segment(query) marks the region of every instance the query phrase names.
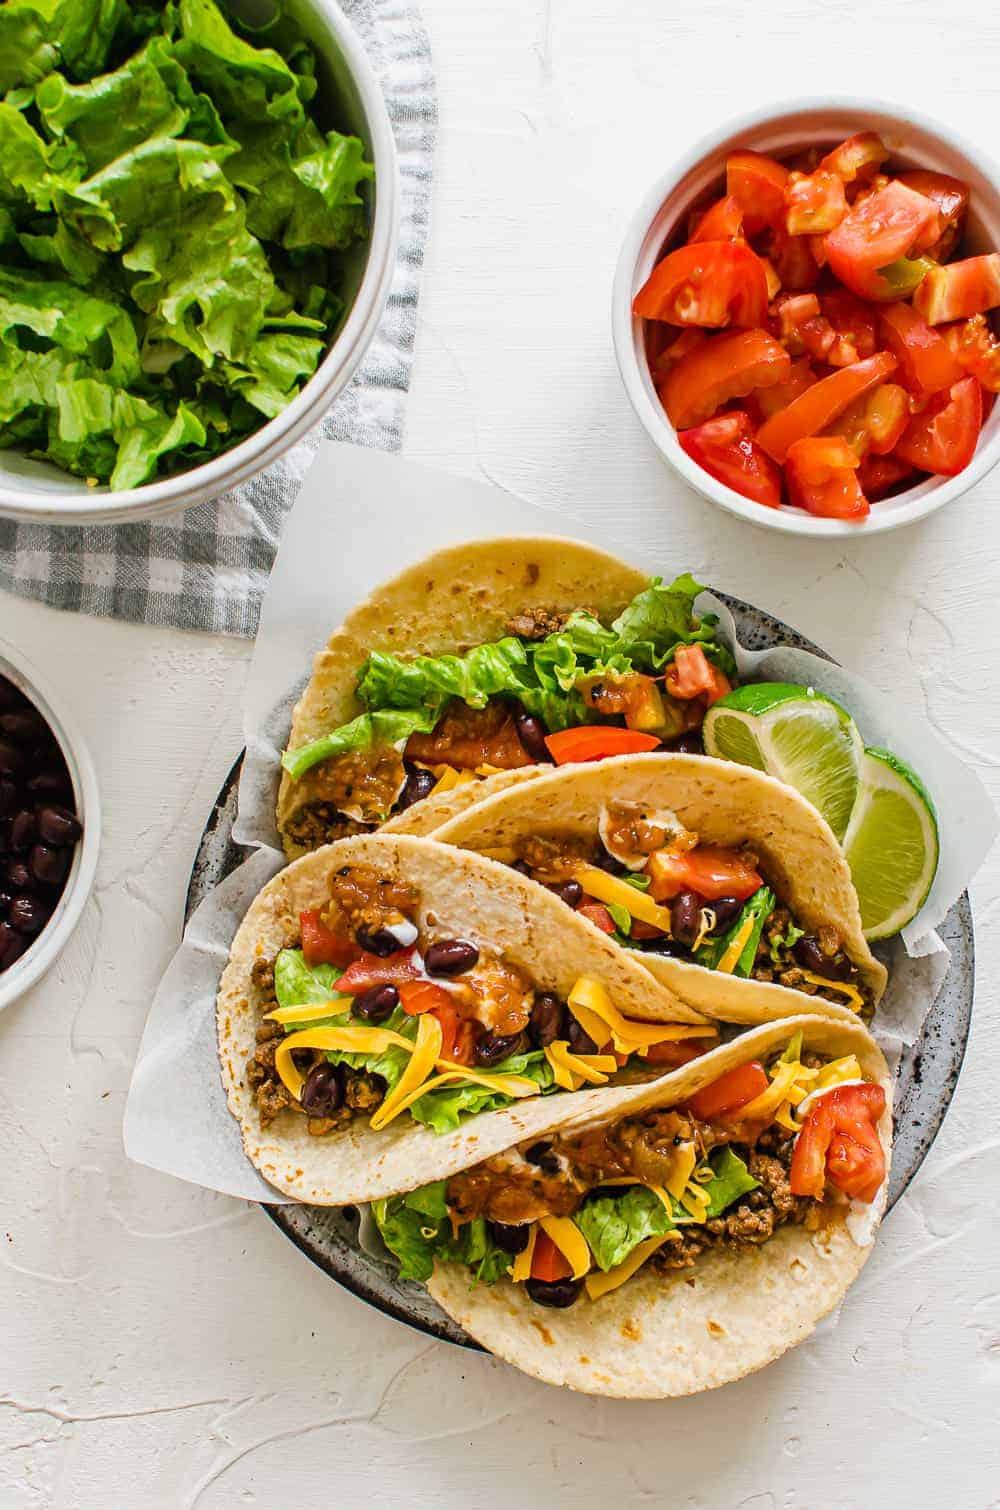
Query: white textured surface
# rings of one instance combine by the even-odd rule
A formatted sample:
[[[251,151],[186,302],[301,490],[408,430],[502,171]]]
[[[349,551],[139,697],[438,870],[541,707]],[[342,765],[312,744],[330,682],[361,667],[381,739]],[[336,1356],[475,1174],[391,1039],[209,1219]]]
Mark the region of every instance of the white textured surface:
[[[975,887],[980,956],[977,1022],[954,1108],[912,1194],[894,1214],[838,1325],[762,1375],[709,1397],[666,1405],[601,1403],[557,1394],[489,1361],[435,1344],[372,1312],[310,1268],[258,1211],[124,1164],[118,1133],[124,1090],[152,987],[177,938],[184,884],[205,812],[239,745],[239,695],[248,649],[242,644],[75,618],[3,598],[0,623],[72,696],[89,730],[106,797],[106,837],[97,890],[80,931],[51,977],[0,1019],[0,1507],[4,1510],[238,1510],[322,1510],[380,1499],[418,1509],[507,1505],[660,1506],[688,1510],[866,1510],[878,1506],[997,1510],[1000,1367],[996,975],[1000,865],[994,856]],[[929,714],[1000,794],[997,477],[926,526],[860,547],[777,541],[725,517],[682,489],[651,454],[621,394],[610,351],[606,295],[624,217],[676,139],[779,89],[906,91],[969,134],[992,132],[1000,31],[974,0],[952,0],[945,29],[931,0],[813,9],[773,0],[743,11],[715,0],[669,15],[653,0],[506,0],[496,7],[426,0],[441,90],[442,144],[408,452],[418,459],[493,479],[553,508],[568,507],[660,548],[650,562],[690,567],[774,611]]]

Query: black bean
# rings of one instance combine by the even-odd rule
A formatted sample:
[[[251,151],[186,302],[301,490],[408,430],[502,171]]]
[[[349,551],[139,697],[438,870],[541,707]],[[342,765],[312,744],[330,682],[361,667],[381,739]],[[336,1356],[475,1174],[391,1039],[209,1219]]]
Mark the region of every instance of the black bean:
[[[6,917],[12,897],[10,893],[0,887],[0,918]]]
[[[11,826],[9,843],[11,849],[17,852],[23,852],[29,849],[36,839],[37,825],[35,813],[29,809],[22,809],[14,816]]]
[[[9,922],[20,934],[33,935],[41,931],[51,914],[51,907],[39,898],[27,892],[21,892],[13,897],[9,909]]]
[[[16,706],[23,706],[27,701],[24,696],[7,678],[0,676],[0,709],[5,711]]]
[[[598,868],[613,876],[621,876],[629,874],[628,868],[602,847],[599,853],[595,858],[594,863]]]
[[[516,714],[515,719],[518,735],[526,752],[536,762],[552,763],[553,758],[545,742],[545,729],[538,718],[525,712]]]
[[[38,835],[45,843],[56,846],[75,844],[82,836],[82,827],[76,815],[67,808],[56,804],[45,804],[37,809]]]
[[[356,997],[351,1010],[353,1015],[370,1024],[380,1024],[387,1020],[399,1003],[399,992],[394,985],[386,983],[371,988]]]
[[[428,796],[436,784],[436,779],[432,772],[420,767],[407,765],[407,779],[397,803],[397,810],[405,810],[418,801]]]
[[[530,877],[532,873],[531,869],[525,861],[520,858],[512,862],[511,868],[522,875]]]
[[[6,864],[3,871],[4,878],[8,886],[14,891],[21,891],[31,887],[32,880],[28,865],[21,859],[11,859]]]
[[[14,930],[9,923],[0,923],[0,970],[5,970],[15,963],[27,949],[30,945],[30,938]]]
[[[64,765],[52,766],[37,772],[26,781],[26,790],[36,797],[72,796],[72,788],[68,771]]]
[[[583,893],[582,885],[574,879],[550,887],[552,891],[564,902],[571,907],[575,908],[582,899]]]
[[[397,938],[389,929],[384,927],[376,930],[370,930],[363,925],[357,928],[355,934],[356,941],[361,948],[381,958],[387,957],[400,950],[402,946]]]
[[[832,956],[824,953],[817,938],[808,934],[797,940],[793,950],[796,961],[802,968],[831,980],[844,980],[850,975],[850,962],[844,954],[839,952]]]
[[[544,1048],[565,1034],[565,1006],[554,993],[539,993],[534,1000],[529,1027],[529,1032],[533,1045],[537,1048]]]
[[[672,900],[670,908],[671,932],[674,939],[687,947],[691,947],[697,938],[700,926],[700,916],[702,904],[701,898],[693,891],[685,891],[680,893]]]
[[[576,1018],[570,1013],[568,1017],[566,1034],[570,1047],[575,1054],[583,1054],[587,1055],[597,1053],[597,1046],[593,1039],[589,1036]]]
[[[514,1054],[524,1052],[526,1046],[525,1035],[521,1033],[500,1035],[488,1030],[475,1046],[475,1056],[477,1064],[484,1067],[493,1066],[505,1060]]]
[[[705,904],[714,912],[716,919],[716,928],[720,929],[731,923],[742,909],[744,904],[740,899],[733,897],[723,897]]]
[[[32,707],[0,713],[0,733],[16,743],[27,745],[35,743],[49,733],[48,726],[42,716]]]
[[[704,753],[703,743],[701,735],[698,731],[688,731],[670,742],[669,748],[671,752],[699,755]]]
[[[526,1281],[526,1291],[530,1299],[535,1303],[547,1307],[564,1309],[573,1305],[579,1297],[582,1287],[582,1281],[568,1278],[547,1282],[531,1278]]]
[[[314,1117],[329,1117],[341,1108],[344,1097],[344,1076],[342,1067],[323,1061],[315,1066],[309,1073],[301,1094],[301,1103],[304,1110]]]
[[[0,737],[0,775],[10,776],[18,773],[23,765],[23,754],[16,744],[4,737]]]
[[[466,940],[450,939],[436,942],[428,946],[424,955],[424,961],[427,972],[432,975],[454,976],[465,972],[477,965],[479,958],[479,948]]]
[[[35,844],[30,853],[28,863],[32,874],[38,882],[48,886],[58,886],[65,880],[72,862],[72,851],[65,848],[55,848],[42,844]]]
[[[560,1173],[560,1167],[558,1159],[549,1142],[543,1140],[531,1145],[524,1153],[524,1157],[527,1162],[542,1170],[543,1173],[554,1175]]]
[[[19,796],[17,784],[8,778],[0,778],[0,818],[10,817],[14,812],[18,804]]]
[[[487,1227],[490,1235],[495,1244],[505,1252],[515,1255],[525,1250],[529,1241],[530,1225],[526,1223],[522,1224],[510,1224],[487,1220]]]

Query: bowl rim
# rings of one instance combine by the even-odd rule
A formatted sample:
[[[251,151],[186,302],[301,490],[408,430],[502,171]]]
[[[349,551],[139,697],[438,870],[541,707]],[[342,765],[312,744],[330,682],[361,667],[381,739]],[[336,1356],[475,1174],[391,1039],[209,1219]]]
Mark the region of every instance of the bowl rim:
[[[995,190],[1000,204],[1000,173],[991,156],[937,119],[900,102],[880,97],[833,94],[820,96],[797,96],[729,117],[690,146],[650,187],[629,223],[616,266],[612,287],[612,336],[619,373],[635,413],[660,454],[692,488],[733,515],[759,527],[816,538],[855,538],[883,533],[924,519],[981,481],[1000,460],[1000,425],[959,475],[917,485],[928,490],[908,502],[906,490],[889,501],[896,507],[882,512],[879,502],[864,521],[824,519],[784,506],[776,510],[754,503],[716,480],[694,462],[678,444],[673,426],[648,391],[636,351],[637,318],[631,312],[635,275],[643,245],[658,214],[673,189],[706,158],[729,139],[787,117],[820,113],[880,115],[904,127],[908,124],[961,154]]]
[[[310,4],[336,41],[358,91],[375,167],[374,212],[365,269],[346,320],[318,367],[291,404],[238,445],[192,469],[120,492],[98,491],[66,492],[53,489],[23,489],[0,479],[0,517],[23,523],[67,525],[116,524],[169,516],[235,488],[271,465],[321,417],[350,379],[375,334],[393,277],[400,222],[400,185],[395,142],[381,87],[359,37],[334,0],[310,0]]]
[[[26,993],[55,962],[75,930],[94,885],[101,841],[101,800],[95,766],[76,719],[46,676],[12,644],[0,637],[0,672],[23,691],[48,723],[65,757],[71,780],[78,814],[83,825],[83,836],[76,848],[71,868],[53,915],[24,955],[6,971],[0,972],[0,1012]]]

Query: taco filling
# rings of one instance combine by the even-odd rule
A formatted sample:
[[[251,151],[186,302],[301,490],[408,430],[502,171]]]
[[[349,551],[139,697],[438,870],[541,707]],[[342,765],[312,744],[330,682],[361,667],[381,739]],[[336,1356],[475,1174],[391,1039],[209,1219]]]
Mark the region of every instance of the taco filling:
[[[299,913],[299,934],[272,958],[257,958],[249,974],[260,1018],[245,1074],[264,1128],[285,1110],[306,1115],[309,1132],[320,1137],[363,1115],[377,1131],[404,1114],[440,1133],[453,1130],[468,1116],[509,1106],[516,1100],[594,1085],[652,1079],[714,1047],[719,1035],[712,1024],[635,1022],[620,1015],[599,981],[580,976],[565,1000],[538,988],[527,972],[481,944],[431,927],[417,887],[361,864],[344,866],[331,875],[326,907]]]
[[[566,763],[664,747],[700,752],[700,729],[707,707],[730,690],[736,667],[730,651],[716,636],[716,615],[696,616],[693,605],[702,586],[686,574],[668,586],[655,577],[609,625],[583,606],[568,613],[534,605],[511,616],[504,637],[454,654],[402,656],[380,649],[370,653],[357,672],[355,694],[364,711],[343,725],[284,753],[282,764],[294,787],[294,800],[282,820],[283,833],[295,845],[310,849],[352,833],[368,831],[427,796],[484,777],[544,763]]]
[[[645,1267],[656,1275],[690,1267],[715,1248],[743,1251],[765,1244],[786,1223],[816,1231],[872,1206],[887,1172],[877,1125],[887,1103],[883,1087],[865,1079],[855,1053],[836,1058],[805,1051],[800,1030],[779,1054],[741,1064],[706,1084],[682,1103],[644,1111],[585,1131],[528,1143],[411,1193],[377,1201],[371,1207],[384,1242],[399,1262],[401,1278],[430,1279],[436,1261],[466,1265],[474,1282],[491,1284],[505,1278],[520,1285],[536,1305],[560,1308],[599,1300]]]
[[[698,834],[685,828],[673,812],[630,802],[606,802],[600,810],[599,837],[590,843],[578,833],[533,834],[516,841],[510,849],[493,854],[550,889],[624,947],[666,955],[739,977],[775,983],[849,1007],[867,1018],[874,1009],[869,988],[832,925],[806,930],[767,878],[765,865],[751,848],[700,843]]]

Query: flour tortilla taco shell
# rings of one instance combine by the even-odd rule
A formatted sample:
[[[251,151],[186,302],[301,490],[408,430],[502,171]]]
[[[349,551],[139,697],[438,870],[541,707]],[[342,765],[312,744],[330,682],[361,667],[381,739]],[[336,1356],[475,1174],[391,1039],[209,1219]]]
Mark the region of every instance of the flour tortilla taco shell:
[[[593,1394],[633,1398],[662,1398],[689,1394],[723,1385],[761,1368],[804,1339],[842,1299],[870,1255],[876,1226],[885,1209],[887,1180],[870,1206],[832,1206],[829,1221],[815,1232],[796,1224],[781,1225],[763,1245],[742,1252],[720,1247],[703,1253],[691,1267],[658,1275],[646,1263],[619,1288],[591,1303],[584,1298],[565,1311],[541,1308],[529,1299],[524,1283],[472,1284],[468,1268],[454,1264],[437,1265],[427,1285],[437,1302],[466,1332],[491,1352],[542,1381]],[[645,1109],[679,1104],[738,1064],[780,1052],[792,1032],[801,1028],[806,1049],[826,1056],[857,1055],[864,1077],[884,1088],[887,1107],[877,1126],[888,1172],[891,1150],[891,1078],[881,1051],[861,1024],[811,1016],[770,1023],[747,1033],[671,1075],[646,1092]],[[560,1129],[563,1137],[586,1124],[586,1117],[569,1116]],[[624,1115],[644,1109],[633,1102]]]
[[[266,885],[251,905],[235,937],[217,997],[217,1033],[223,1084],[249,1159],[277,1189],[304,1202],[335,1206],[414,1188],[415,1182],[442,1177],[528,1136],[544,1132],[564,1120],[569,1104],[623,1106],[647,1089],[650,1071],[645,1065],[645,1083],[620,1086],[614,1059],[601,1085],[565,1093],[536,1095],[469,1118],[453,1130],[436,1132],[403,1113],[376,1132],[361,1115],[319,1137],[311,1134],[302,1111],[290,1105],[264,1126],[247,1072],[264,1016],[276,1003],[262,1005],[253,966],[270,962],[299,938],[301,913],[324,909],[339,875],[365,872],[410,886],[415,893],[412,935],[423,950],[428,939],[466,939],[522,974],[533,991],[554,993],[564,1001],[582,977],[601,986],[619,1013],[651,1032],[650,1024],[664,1025],[664,1038],[692,1036],[692,1029],[716,1029],[560,901],[506,866],[415,836],[375,834],[348,838],[295,861]]]
[[[376,649],[404,656],[460,654],[475,646],[502,638],[512,617],[541,604],[563,613],[587,607],[607,624],[650,582],[648,576],[596,548],[564,538],[512,537],[464,543],[435,553],[379,587],[348,616],[315,658],[312,677],[294,710],[288,748],[295,751],[365,712],[355,693],[358,673],[370,652]],[[277,801],[277,821],[290,859],[305,849],[287,832],[309,788],[284,772]],[[402,831],[425,832],[421,819],[416,814],[396,826]],[[475,787],[462,801],[476,800]]]
[[[872,955],[863,934],[857,897],[843,853],[826,821],[794,788],[751,768],[694,754],[650,753],[618,757],[589,765],[566,766],[544,773],[525,786],[493,794],[445,823],[433,833],[437,840],[507,859],[524,855],[525,845],[540,838],[598,846],[610,812],[660,817],[668,835],[674,821],[705,845],[747,849],[757,857],[770,899],[786,909],[800,929],[810,934],[833,929],[855,985],[855,1006],[877,1004],[886,987],[887,971]],[[823,986],[827,999],[785,985],[754,981],[682,958],[646,950],[629,950],[660,982],[697,1010],[732,1021],[754,1023],[773,1016],[808,1011],[854,1016],[850,1006],[838,1007],[838,999],[851,1000],[850,993]],[[627,888],[620,895],[626,905],[649,907],[647,895]],[[591,871],[599,890],[608,883]],[[744,927],[739,914],[729,931]]]

